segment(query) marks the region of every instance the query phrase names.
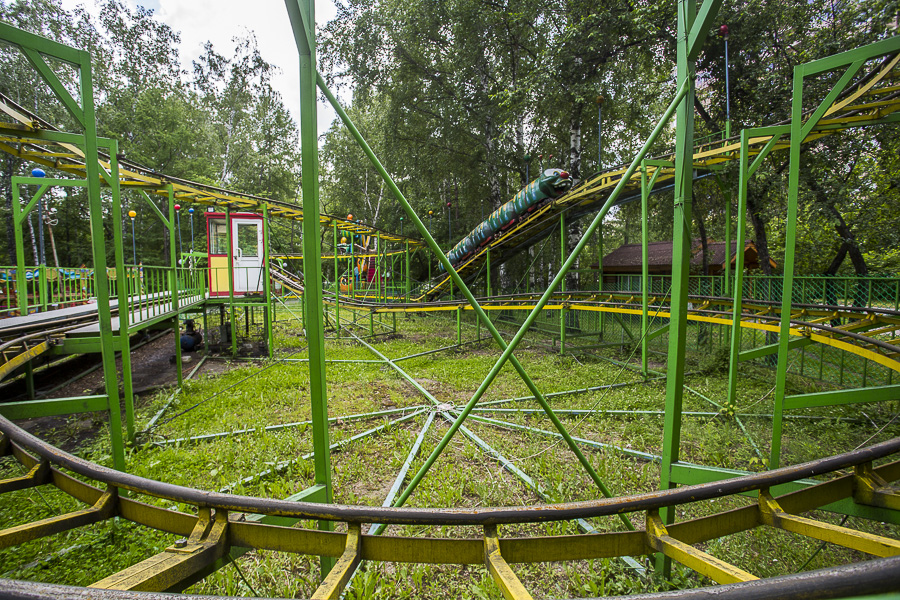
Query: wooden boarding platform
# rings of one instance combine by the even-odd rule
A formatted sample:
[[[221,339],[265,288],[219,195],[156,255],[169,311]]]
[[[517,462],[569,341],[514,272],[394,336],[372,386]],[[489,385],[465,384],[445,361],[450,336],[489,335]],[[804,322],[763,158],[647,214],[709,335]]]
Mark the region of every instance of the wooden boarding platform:
[[[167,320],[184,311],[192,309],[207,300],[206,295],[185,295],[179,299],[179,306],[177,310],[172,310],[170,296],[167,292],[133,299],[132,304],[141,303],[140,307],[129,312],[129,333],[136,332],[163,321]],[[99,337],[99,323],[93,323],[66,333],[67,338],[90,337]],[[120,317],[113,317],[111,321],[113,335],[118,335],[120,331]]]
[[[95,302],[82,305],[33,313],[28,315],[11,317],[0,320],[0,338],[12,332],[18,333],[41,329],[63,320],[89,317],[97,313],[97,306]],[[119,302],[111,300],[110,305],[111,310],[117,310]]]

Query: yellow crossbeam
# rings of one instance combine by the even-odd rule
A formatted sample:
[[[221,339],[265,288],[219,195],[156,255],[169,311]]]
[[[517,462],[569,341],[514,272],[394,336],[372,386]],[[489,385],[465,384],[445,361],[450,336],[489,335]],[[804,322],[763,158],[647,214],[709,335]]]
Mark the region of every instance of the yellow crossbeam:
[[[8,492],[36,487],[50,482],[51,471],[50,466],[48,461],[41,461],[33,466],[26,475],[0,481],[0,494]]]
[[[533,597],[525,588],[501,554],[496,525],[486,525],[484,529],[484,559],[491,575],[507,600],[529,600]]]
[[[67,531],[74,528],[95,523],[115,516],[117,507],[118,493],[116,488],[109,488],[93,506],[77,511],[44,519],[38,521],[9,528],[0,531],[0,549],[10,547],[49,535]]]
[[[791,514],[785,512],[767,490],[760,490],[758,503],[761,523],[787,531],[881,557],[895,556],[900,555],[900,542],[880,536],[854,530],[839,526],[821,522]]]
[[[657,511],[648,512],[646,529],[647,545],[654,550],[660,552],[699,573],[721,584],[737,583],[759,579],[753,575],[670,536]]]
[[[210,509],[201,507],[196,524],[189,538],[178,542],[161,553],[88,586],[92,588],[121,590],[161,592],[180,588],[193,576],[223,556],[228,549],[226,532],[228,524],[228,511],[219,510],[213,516]]]
[[[344,587],[349,581],[358,566],[361,559],[361,525],[357,523],[350,523],[348,529],[345,550],[325,579],[310,598],[314,600],[338,600]]]
[[[890,490],[886,481],[873,471],[871,462],[856,467],[854,478],[854,498],[857,503],[900,511],[900,493]]]

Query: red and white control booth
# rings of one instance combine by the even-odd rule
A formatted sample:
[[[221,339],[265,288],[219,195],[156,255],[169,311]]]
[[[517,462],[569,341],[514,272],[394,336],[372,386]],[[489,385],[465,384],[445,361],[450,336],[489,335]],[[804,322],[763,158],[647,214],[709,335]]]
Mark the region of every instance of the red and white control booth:
[[[229,270],[233,281],[235,295],[244,295],[260,293],[264,291],[264,256],[265,232],[263,216],[252,213],[231,213],[229,229],[226,213],[207,212],[206,216],[207,228],[209,272],[209,296],[229,296]],[[229,246],[232,260],[229,265]]]

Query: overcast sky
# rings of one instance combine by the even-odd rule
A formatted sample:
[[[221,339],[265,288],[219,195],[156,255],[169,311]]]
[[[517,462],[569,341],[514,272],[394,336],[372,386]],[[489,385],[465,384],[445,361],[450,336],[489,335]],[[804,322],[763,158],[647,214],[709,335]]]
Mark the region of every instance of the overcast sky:
[[[255,32],[263,58],[280,68],[281,72],[272,83],[282,95],[285,103],[299,125],[299,87],[297,50],[283,0],[255,0],[251,2],[232,0],[124,0],[132,8],[139,4],[154,11],[156,17],[181,34],[180,58],[185,69],[191,71],[191,61],[200,56],[205,41],[211,41],[218,53],[230,58],[234,45],[231,38],[243,35],[249,30]],[[316,0],[316,22],[322,26],[336,14],[332,0]],[[318,111],[319,133],[326,131],[335,115],[330,107],[320,104]],[[94,0],[62,0],[62,6],[70,10],[82,4],[95,13]]]

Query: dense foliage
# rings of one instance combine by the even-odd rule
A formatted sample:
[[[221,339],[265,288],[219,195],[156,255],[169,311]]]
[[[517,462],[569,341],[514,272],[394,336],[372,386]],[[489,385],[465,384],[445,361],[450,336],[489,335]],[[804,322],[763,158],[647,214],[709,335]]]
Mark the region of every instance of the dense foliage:
[[[450,247],[545,166],[561,166],[582,179],[602,168],[627,162],[649,132],[674,89],[675,2],[608,0],[342,0],[334,20],[320,27],[320,71],[348,102],[348,112],[443,247]],[[177,53],[179,34],[142,7],[132,11],[122,0],[103,0],[96,18],[83,9],[65,12],[57,0],[0,0],[0,20],[93,52],[100,135],[117,138],[124,156],[160,172],[284,200],[297,197],[300,173],[296,126],[271,81],[277,67],[261,57],[252,33],[235,41],[235,48],[223,54],[208,44],[202,57],[187,69]],[[798,273],[895,273],[900,263],[896,228],[890,225],[899,215],[896,128],[880,126],[838,134],[804,147]],[[730,130],[775,123],[788,119],[794,66],[897,34],[897,0],[785,3],[739,0],[723,4],[716,26],[729,24]],[[337,121],[321,140],[322,210],[334,214],[352,214],[375,226],[410,234],[410,225],[351,136]],[[765,162],[750,186],[748,237],[780,264],[783,258],[787,155],[776,153]],[[698,61],[697,136],[713,134],[726,127],[724,37],[711,34]],[[0,91],[61,127],[73,128],[53,98],[13,48],[1,48]],[[733,168],[720,177],[696,182],[693,235],[707,239],[725,239],[725,200],[737,181]],[[59,205],[57,236],[60,264],[77,265],[90,260],[84,200],[76,189],[64,203],[60,191],[51,201]],[[604,250],[640,239],[639,207],[632,203],[612,212],[604,226]],[[144,263],[162,262],[166,251],[162,226],[130,196],[125,200],[138,209],[138,239],[161,239],[142,256]],[[671,194],[652,196],[651,237],[656,241],[671,237]],[[11,209],[10,176],[27,170],[25,164],[5,154],[0,160],[0,186],[5,214]],[[279,224],[273,238],[283,250],[298,240],[289,225]],[[559,252],[547,250],[535,263],[539,273],[558,267]],[[0,263],[12,262],[12,234],[9,219]],[[820,98],[831,78],[810,82],[808,98]],[[510,265],[520,272],[531,259],[523,256]],[[28,251],[33,249],[34,223],[28,223]],[[655,150],[661,151],[672,142],[671,133]],[[570,238],[579,234],[580,223],[573,223]]]
[[[322,31],[324,72],[352,95],[352,114],[421,214],[434,210],[436,238],[443,244],[457,240],[524,184],[528,156],[532,175],[543,165],[560,166],[584,178],[599,167],[628,162],[672,94],[675,56],[675,2],[554,0],[346,0]],[[896,129],[885,126],[842,134],[805,148],[798,268],[801,273],[897,272],[896,236],[889,226],[897,207]],[[741,0],[724,3],[716,26],[729,25],[731,131],[785,121],[789,117],[793,66],[897,34],[897,2],[824,1],[789,3]],[[325,138],[324,199],[331,212],[349,211],[394,230],[399,226],[400,211],[383,209],[384,195],[376,176],[350,138],[336,125]],[[783,254],[787,155],[772,155],[753,181],[749,203],[750,238],[780,264]],[[722,131],[726,123],[724,37],[711,34],[698,62],[697,136]],[[711,178],[695,185],[694,236],[724,240],[725,195]],[[639,206],[629,205],[611,215],[605,226],[605,249],[640,240]],[[671,195],[657,194],[652,199],[651,233],[654,240],[671,239]],[[821,99],[829,78],[808,85],[807,97]],[[555,251],[541,258],[543,271],[556,266]],[[602,97],[602,151],[598,142],[598,99]],[[725,190],[732,190],[737,178],[731,171],[721,179]],[[674,130],[658,149],[673,142]]]
[[[101,136],[118,139],[120,153],[133,162],[168,175],[283,200],[296,198],[301,173],[297,128],[271,81],[278,68],[261,57],[253,34],[235,40],[235,47],[222,55],[208,42],[202,58],[186,70],[178,54],[179,33],[155,18],[153,12],[140,7],[132,11],[122,0],[102,0],[96,18],[84,9],[66,12],[57,0],[0,1],[0,20],[75,47],[88,49],[92,52],[98,131]],[[0,91],[55,125],[71,132],[77,129],[16,48],[0,47]],[[86,229],[87,207],[82,190],[74,190],[65,198],[63,192],[53,191],[49,204],[59,209],[55,237],[59,265],[70,267],[90,262],[90,240]],[[137,194],[126,193],[124,202],[139,213],[135,221],[136,237],[143,242],[138,260],[148,264],[168,264],[167,238],[162,226]],[[31,166],[5,154],[0,159],[0,183],[4,215],[11,214],[10,176],[29,172]],[[0,250],[0,264],[14,263],[15,251],[10,221],[7,217],[6,242]],[[26,251],[36,256],[34,215],[26,233]],[[190,235],[187,218],[181,220],[185,235]],[[54,258],[48,248],[48,264],[54,265]]]

